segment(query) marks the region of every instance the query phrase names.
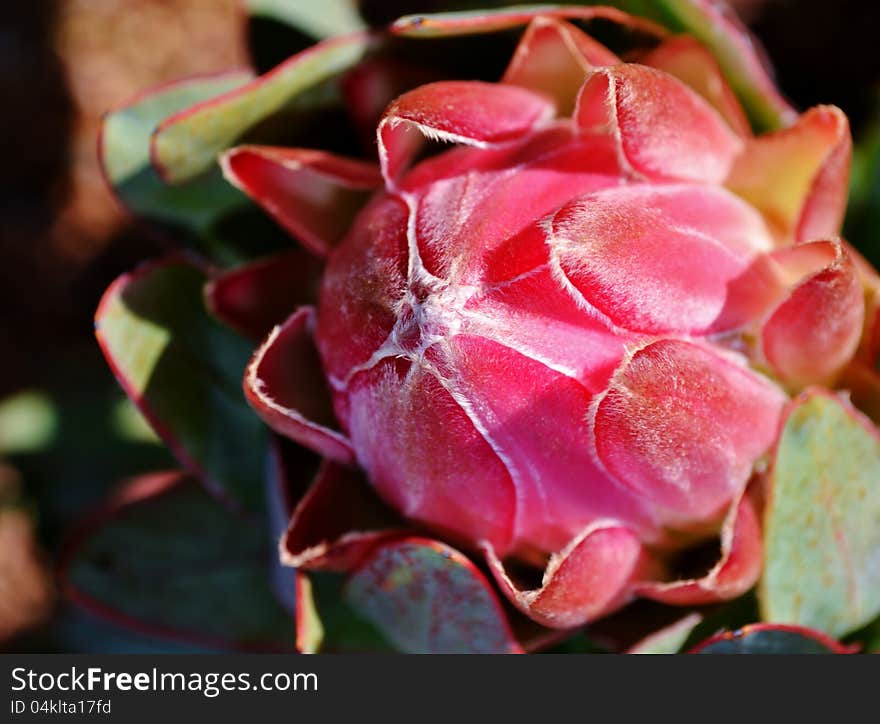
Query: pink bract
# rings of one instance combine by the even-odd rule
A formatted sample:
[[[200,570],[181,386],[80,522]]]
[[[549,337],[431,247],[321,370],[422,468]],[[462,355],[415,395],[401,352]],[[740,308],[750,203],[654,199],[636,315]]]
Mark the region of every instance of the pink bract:
[[[251,404],[272,428],[338,462],[358,464],[380,496],[405,518],[482,554],[511,603],[544,625],[569,628],[605,614],[638,595],[676,604],[699,604],[735,597],[752,586],[760,572],[761,529],[750,482],[776,439],[781,412],[791,393],[811,384],[833,384],[858,347],[865,318],[860,267],[839,237],[852,146],[845,117],[835,108],[813,109],[782,131],[755,138],[712,56],[693,39],[669,38],[636,62],[624,62],[562,18],[535,16],[501,82],[442,81],[416,87],[393,100],[377,125],[378,164],[372,167],[321,153],[246,146],[224,155],[225,174],[326,260],[317,309],[305,308],[273,331],[257,353],[244,381]],[[681,578],[669,563],[682,547],[717,536],[722,557],[708,573]],[[506,569],[510,561],[545,566],[541,587],[524,590]],[[349,226],[350,199],[385,181]],[[420,162],[419,152],[432,140],[456,145]]]

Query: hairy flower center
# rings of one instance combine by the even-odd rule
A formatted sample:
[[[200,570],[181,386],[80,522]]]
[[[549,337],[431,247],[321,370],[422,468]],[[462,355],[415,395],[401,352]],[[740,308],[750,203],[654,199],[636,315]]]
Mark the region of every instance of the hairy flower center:
[[[459,333],[467,301],[477,292],[477,287],[455,284],[425,274],[411,282],[397,310],[397,320],[390,337],[393,346],[402,354],[412,359],[418,359],[429,347]]]

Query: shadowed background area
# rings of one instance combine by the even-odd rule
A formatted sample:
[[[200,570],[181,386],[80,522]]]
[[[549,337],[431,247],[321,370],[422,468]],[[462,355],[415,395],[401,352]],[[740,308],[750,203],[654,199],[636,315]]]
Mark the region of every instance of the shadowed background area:
[[[51,572],[65,530],[122,478],[174,463],[123,396],[105,365],[92,335],[92,316],[103,291],[117,275],[165,249],[165,242],[128,218],[106,188],[94,153],[102,114],[146,88],[187,75],[240,66],[248,62],[247,35],[258,33],[261,40],[256,62],[265,69],[311,41],[290,30],[266,24],[246,28],[238,0],[33,0],[4,3],[0,13],[0,88],[5,101],[2,115],[4,160],[0,181],[0,643],[0,648],[19,650],[96,650],[95,640],[111,642],[122,633],[59,604]],[[850,116],[857,145],[852,206],[846,229],[851,241],[876,263],[880,260],[880,124],[877,92],[880,85],[880,59],[872,41],[880,16],[880,6],[853,0],[739,0],[739,10],[766,46],[783,92],[800,108],[820,103],[836,103]],[[452,4],[427,0],[406,5],[432,11]],[[149,650],[149,639],[125,641],[128,650]],[[375,15],[384,3],[364,2]]]

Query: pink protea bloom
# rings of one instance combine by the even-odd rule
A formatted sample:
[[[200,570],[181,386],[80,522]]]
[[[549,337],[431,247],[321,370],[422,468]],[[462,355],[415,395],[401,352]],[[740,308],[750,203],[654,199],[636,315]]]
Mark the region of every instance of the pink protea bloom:
[[[836,107],[813,108],[779,132],[753,138],[743,112],[709,52],[691,38],[674,37],[627,64],[560,17],[535,14],[501,82],[439,81],[407,91],[388,106],[377,125],[379,167],[307,150],[243,146],[224,155],[224,172],[312,249],[327,255],[317,309],[304,308],[270,333],[248,369],[244,387],[254,408],[271,427],[340,463],[360,466],[379,495],[406,518],[484,556],[500,587],[515,605],[544,625],[567,628],[593,619],[640,595],[671,603],[703,603],[738,596],[753,585],[761,568],[761,530],[751,481],[775,442],[780,414],[789,394],[811,384],[832,384],[858,347],[865,318],[860,261],[838,235],[845,202],[851,144],[846,118]],[[720,559],[707,573],[677,579],[671,561],[684,547],[720,536]],[[545,567],[542,586],[524,591],[506,570],[510,561]],[[414,164],[426,139],[457,146]],[[352,217],[352,203],[377,186],[365,208]],[[327,382],[333,412],[324,404],[316,373]]]

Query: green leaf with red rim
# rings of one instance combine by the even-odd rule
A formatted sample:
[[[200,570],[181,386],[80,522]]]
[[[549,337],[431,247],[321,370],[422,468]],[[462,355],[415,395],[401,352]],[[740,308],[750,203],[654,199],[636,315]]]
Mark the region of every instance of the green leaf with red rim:
[[[294,623],[275,599],[269,587],[270,539],[265,528],[228,510],[182,472],[147,474],[125,485],[72,535],[62,558],[62,577],[68,597],[88,610],[118,624],[144,632],[204,646],[250,650],[273,651],[293,650]]]
[[[803,627],[775,624],[752,624],[736,630],[717,634],[688,652],[698,654],[848,654],[856,652],[856,648],[844,646],[820,632]]]
[[[770,476],[764,526],[765,544],[764,574],[759,588],[763,620],[807,626],[840,637],[864,626],[880,614],[880,437],[872,423],[843,399],[825,390],[813,389],[796,398],[785,414]]]
[[[209,316],[204,306],[203,289],[207,276],[193,264],[181,259],[169,259],[144,266],[115,280],[102,298],[95,319],[97,339],[120,384],[188,471],[198,476],[211,491],[238,507],[257,512],[263,509],[263,474],[266,451],[266,430],[246,405],[240,383],[251,351],[250,344]]]

